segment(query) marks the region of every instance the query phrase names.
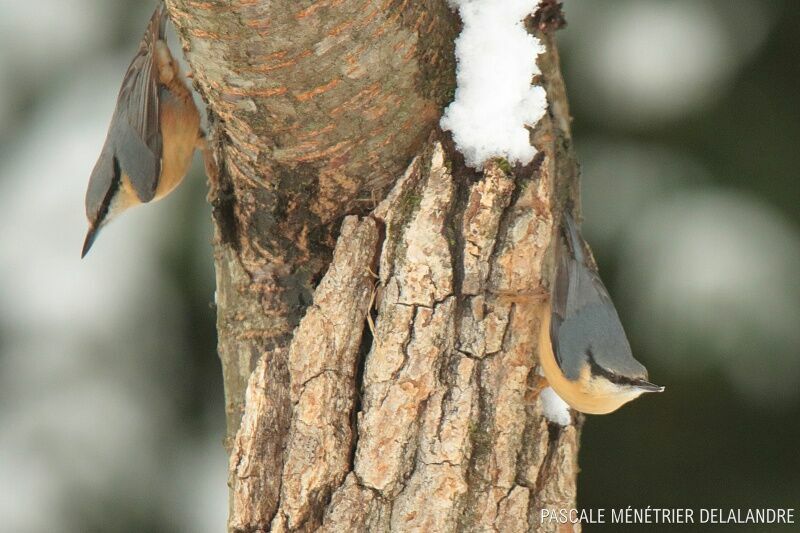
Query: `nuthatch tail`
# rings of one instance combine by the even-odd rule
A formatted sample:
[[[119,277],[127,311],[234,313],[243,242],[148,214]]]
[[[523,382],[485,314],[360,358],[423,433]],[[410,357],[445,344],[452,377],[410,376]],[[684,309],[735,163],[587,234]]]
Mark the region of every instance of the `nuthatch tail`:
[[[170,52],[165,39],[167,13],[161,3],[152,16],[138,50],[125,75],[103,149],[90,177],[85,203],[89,226],[82,252],[82,257],[86,255],[101,228],[120,213],[133,206],[166,196],[180,183],[188,170],[195,148],[204,145],[199,114],[177,64]]]
[[[556,273],[550,300],[550,309],[545,311],[539,342],[540,364],[550,385],[565,402],[578,411],[591,414],[604,414],[612,412],[645,392],[660,392],[665,389],[649,382],[646,368],[633,358],[631,349],[612,301],[593,264],[589,262],[588,248],[579,231],[576,223],[570,214],[565,213],[556,248]]]

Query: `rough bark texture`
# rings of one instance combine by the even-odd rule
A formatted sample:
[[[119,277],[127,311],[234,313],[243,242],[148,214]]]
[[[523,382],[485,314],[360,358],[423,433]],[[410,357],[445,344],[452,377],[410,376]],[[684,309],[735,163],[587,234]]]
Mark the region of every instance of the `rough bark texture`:
[[[470,170],[435,124],[453,89],[453,42],[459,22],[443,0],[405,1],[167,0],[212,120],[211,142],[218,170],[210,177],[216,232],[218,331],[227,402],[232,531],[548,531],[556,528],[539,522],[540,508],[574,508],[579,423],[563,428],[548,423],[541,413],[536,347],[537,330],[551,275],[550,245],[559,212],[567,202],[577,203],[577,172],[570,146],[569,115],[553,34],[560,21],[555,2],[548,2],[528,24],[549,50],[538,59],[551,110],[531,134],[539,154],[531,165],[512,167],[502,160],[490,162],[480,174]]]

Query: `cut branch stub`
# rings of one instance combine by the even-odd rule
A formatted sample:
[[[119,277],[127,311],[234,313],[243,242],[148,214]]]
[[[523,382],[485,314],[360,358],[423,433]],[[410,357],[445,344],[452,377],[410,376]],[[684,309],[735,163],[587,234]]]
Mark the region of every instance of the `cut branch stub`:
[[[334,221],[353,209],[356,200],[379,197],[418,152],[451,97],[454,86],[454,43],[458,19],[443,0],[333,0],[209,1],[169,0],[172,16],[182,36],[189,62],[195,67],[195,80],[214,113],[223,121],[231,147],[226,153],[231,171],[254,188],[270,189],[287,210],[299,209],[303,218],[313,215],[319,224]],[[272,232],[267,219],[252,219],[254,235]]]

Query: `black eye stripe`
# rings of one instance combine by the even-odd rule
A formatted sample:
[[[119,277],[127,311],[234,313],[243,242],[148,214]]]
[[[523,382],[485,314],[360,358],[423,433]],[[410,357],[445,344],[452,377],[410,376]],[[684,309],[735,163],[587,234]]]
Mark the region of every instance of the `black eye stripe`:
[[[112,183],[106,195],[103,200],[97,220],[98,227],[100,226],[108,214],[112,200],[118,191],[121,183],[121,169],[117,158],[113,156],[113,174]]]
[[[609,381],[616,384],[624,386],[636,386],[636,380],[630,379],[607,370],[598,364],[594,357],[591,347],[586,349],[585,354],[588,359],[591,371],[592,374],[604,377]]]

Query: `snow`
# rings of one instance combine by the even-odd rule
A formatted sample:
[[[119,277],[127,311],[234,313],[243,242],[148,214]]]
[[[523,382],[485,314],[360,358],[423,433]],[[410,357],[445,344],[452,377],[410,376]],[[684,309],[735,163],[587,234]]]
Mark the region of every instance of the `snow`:
[[[454,100],[446,110],[440,124],[442,129],[451,131],[457,147],[463,154],[468,165],[474,168],[482,168],[484,162],[498,156],[512,163],[530,164],[536,152],[530,142],[528,126],[533,127],[545,113],[548,105],[543,87],[532,85],[533,76],[540,73],[535,58],[545,50],[540,41],[525,30],[523,20],[536,10],[540,0],[449,0],[451,7],[458,8],[464,27],[456,42],[457,74],[457,87]]]
[[[540,397],[544,415],[550,421],[558,424],[562,426],[568,426],[571,422],[570,408],[558,395],[552,387],[547,387],[540,393]]]

